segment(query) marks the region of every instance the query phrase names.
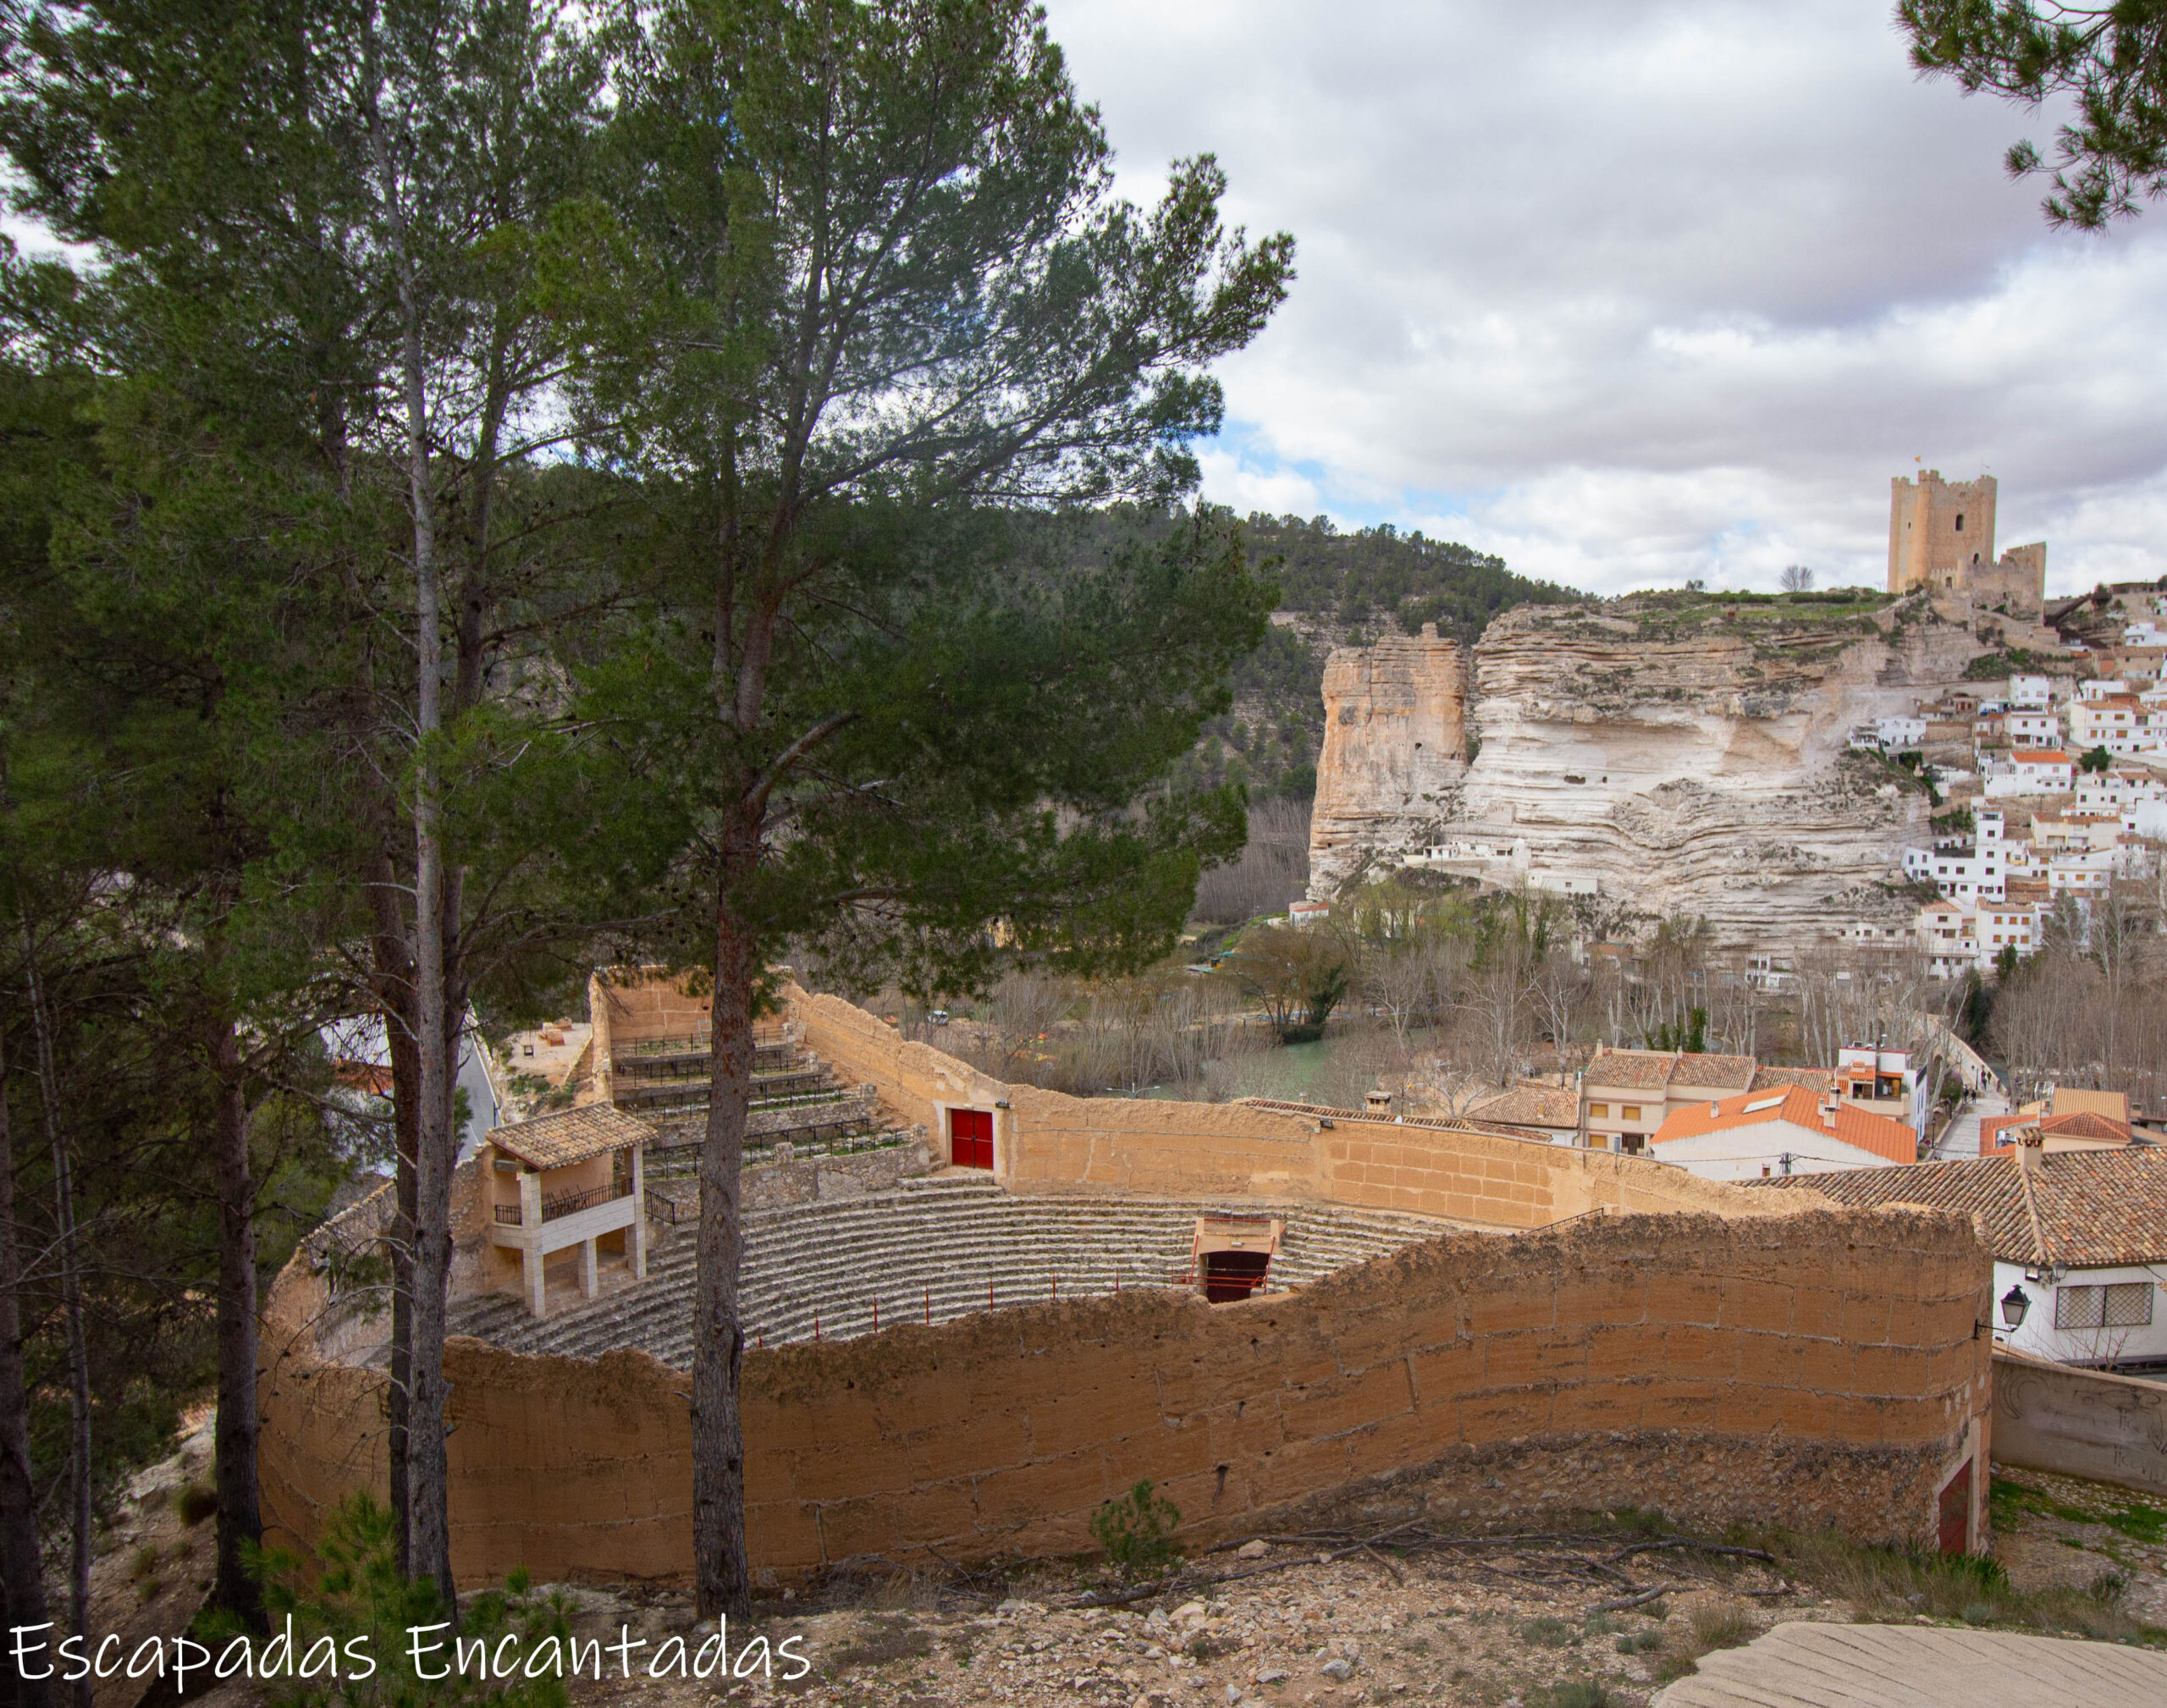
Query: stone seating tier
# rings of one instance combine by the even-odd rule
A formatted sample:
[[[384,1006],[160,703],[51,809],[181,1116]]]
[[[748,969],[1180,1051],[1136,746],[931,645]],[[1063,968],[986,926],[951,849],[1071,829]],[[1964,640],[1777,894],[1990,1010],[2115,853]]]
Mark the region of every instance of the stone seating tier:
[[[1196,1216],[1228,1209],[1213,1202],[1072,1196],[1016,1196],[981,1176],[946,1175],[910,1182],[900,1190],[749,1215],[742,1307],[748,1343],[773,1345],[814,1338],[841,1339],[872,1332],[876,1298],[882,1326],[973,1314],[998,1309],[1115,1292],[1178,1284],[1188,1268]],[[648,1281],[535,1320],[511,1294],[479,1294],[454,1301],[450,1327],[518,1352],[591,1357],[620,1347],[639,1347],[677,1368],[690,1369],[696,1242],[689,1225],[652,1255]],[[1309,1283],[1345,1266],[1445,1232],[1454,1225],[1441,1220],[1309,1204],[1279,1205],[1244,1199],[1238,1210],[1285,1217],[1286,1232],[1270,1274],[1272,1290]]]

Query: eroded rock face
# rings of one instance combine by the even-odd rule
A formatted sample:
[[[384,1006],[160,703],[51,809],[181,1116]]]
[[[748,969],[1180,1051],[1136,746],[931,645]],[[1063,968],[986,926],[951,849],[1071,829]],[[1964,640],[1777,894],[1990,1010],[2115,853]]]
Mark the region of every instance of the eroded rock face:
[[[1421,773],[1437,800],[1431,819],[1418,820],[1425,791],[1405,785],[1419,756],[1381,752],[1399,725],[1387,717],[1351,721],[1341,758],[1335,677],[1348,705],[1410,673],[1393,653],[1362,670],[1359,654],[1335,653],[1325,683],[1333,725],[1321,763],[1312,851],[1313,894],[1326,897],[1370,859],[1397,864],[1402,851],[1444,843],[1473,853],[1447,866],[1497,882],[1595,891],[1602,913],[1705,913],[1727,941],[1776,948],[1800,946],[1854,919],[1889,917],[1910,906],[1897,895],[1902,848],[1927,835],[1925,796],[1894,789],[1879,763],[1846,754],[1850,729],[1938,693],[1982,650],[1966,627],[1938,620],[1922,599],[1869,616],[1828,620],[1768,606],[1691,615],[1624,603],[1518,609],[1495,620],[1475,650],[1470,724],[1479,743],[1473,763]]]
[[[1465,769],[1465,658],[1456,642],[1439,638],[1433,623],[1415,637],[1392,635],[1366,648],[1337,647],[1328,657],[1322,680],[1326,725],[1318,764],[1318,785],[1311,828],[1312,895],[1327,897],[1375,850],[1399,847],[1449,809]]]

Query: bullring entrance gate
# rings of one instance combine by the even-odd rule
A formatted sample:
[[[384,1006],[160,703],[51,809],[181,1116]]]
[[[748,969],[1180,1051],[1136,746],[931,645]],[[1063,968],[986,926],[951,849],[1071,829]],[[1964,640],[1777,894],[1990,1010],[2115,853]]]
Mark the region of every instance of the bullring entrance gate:
[[[1194,1226],[1190,1281],[1202,1288],[1209,1302],[1218,1303],[1245,1299],[1265,1288],[1271,1259],[1280,1249],[1285,1226],[1283,1219],[1267,1215],[1221,1213],[1197,1217]]]
[[[994,1166],[993,1114],[991,1110],[952,1108],[948,1111],[951,1160],[953,1165],[991,1170]]]

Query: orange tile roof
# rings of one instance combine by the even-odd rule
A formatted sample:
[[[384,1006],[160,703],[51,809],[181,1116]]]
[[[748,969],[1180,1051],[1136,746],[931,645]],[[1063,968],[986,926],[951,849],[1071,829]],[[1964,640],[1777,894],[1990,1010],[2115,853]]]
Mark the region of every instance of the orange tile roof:
[[[1917,1137],[1912,1127],[1848,1104],[1838,1104],[1832,1127],[1823,1114],[1823,1099],[1802,1086],[1758,1096],[1750,1092],[1718,1101],[1712,1105],[1698,1102],[1673,1110],[1650,1141],[1654,1144],[1719,1132],[1734,1131],[1784,1122],[1812,1132],[1827,1135],[1893,1162],[1909,1163],[1916,1160]]]
[[[1981,1154],[1988,1154],[1999,1149],[2008,1149],[2014,1142],[2000,1138],[2002,1132],[2037,1124],[2043,1137],[2059,1137],[2128,1143],[2133,1136],[2131,1124],[2092,1110],[2078,1110],[2059,1116],[2039,1117],[2022,1114],[1986,1117],[1981,1121]]]
[[[2071,763],[2068,753],[2060,750],[2016,750],[2013,756],[2015,762],[2041,764],[2054,763],[2066,765]]]

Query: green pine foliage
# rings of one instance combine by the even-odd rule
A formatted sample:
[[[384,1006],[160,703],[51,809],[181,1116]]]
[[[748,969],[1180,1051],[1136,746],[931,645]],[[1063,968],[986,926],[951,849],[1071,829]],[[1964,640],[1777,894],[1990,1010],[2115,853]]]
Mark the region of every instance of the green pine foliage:
[[[1153,1483],[1146,1478],[1136,1483],[1125,1497],[1104,1503],[1090,1522],[1090,1530],[1106,1554],[1110,1568],[1124,1581],[1133,1583],[1163,1578],[1181,1562],[1182,1551],[1172,1534],[1180,1521],[1180,1510],[1164,1496],[1155,1493]]]

